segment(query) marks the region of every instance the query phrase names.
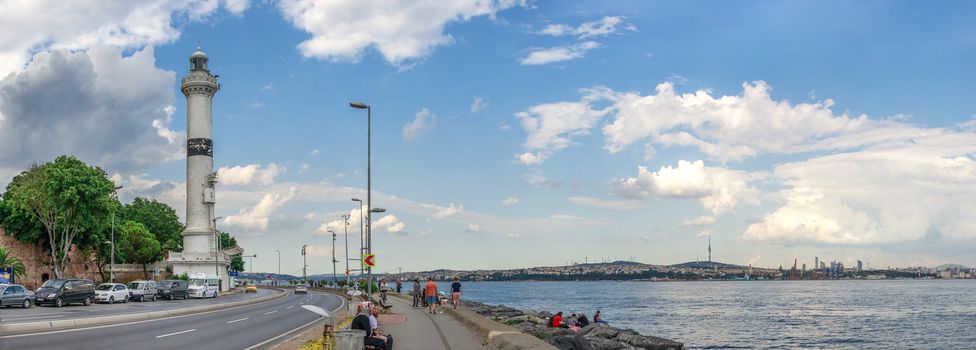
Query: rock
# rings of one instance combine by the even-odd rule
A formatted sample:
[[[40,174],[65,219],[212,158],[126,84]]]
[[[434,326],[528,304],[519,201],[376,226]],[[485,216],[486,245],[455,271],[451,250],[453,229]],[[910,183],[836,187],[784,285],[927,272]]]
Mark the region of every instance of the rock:
[[[592,338],[585,338],[591,345],[594,350],[628,350],[635,349],[631,346],[620,342],[602,338],[594,337]]]
[[[544,324],[547,322],[543,319],[532,315],[525,314],[505,319],[503,323],[512,324],[520,323],[525,322],[530,322],[536,324]]]
[[[581,329],[580,333],[585,335],[589,337],[598,337],[606,339],[611,339],[615,337],[621,332],[617,329],[604,324],[600,324],[594,323],[587,326]]]

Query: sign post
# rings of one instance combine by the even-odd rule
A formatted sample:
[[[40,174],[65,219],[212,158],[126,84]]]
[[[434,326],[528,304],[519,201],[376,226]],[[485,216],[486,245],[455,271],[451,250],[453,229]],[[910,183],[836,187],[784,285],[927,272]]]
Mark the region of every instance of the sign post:
[[[370,268],[375,268],[376,264],[375,258],[375,254],[365,254],[363,260],[365,265]]]

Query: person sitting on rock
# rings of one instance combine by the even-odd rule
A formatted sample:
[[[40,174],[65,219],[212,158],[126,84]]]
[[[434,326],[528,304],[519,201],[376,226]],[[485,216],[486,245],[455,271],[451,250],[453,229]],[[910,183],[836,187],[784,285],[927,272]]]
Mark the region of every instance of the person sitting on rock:
[[[589,320],[588,319],[585,315],[586,314],[579,314],[577,321],[578,326],[582,328],[583,327],[585,327],[590,324]]]
[[[549,327],[554,328],[569,328],[569,326],[563,322],[562,313],[561,311],[555,314],[550,320]]]
[[[607,324],[607,322],[603,320],[601,316],[601,312],[598,310],[595,314],[593,320],[594,323],[598,323]]]

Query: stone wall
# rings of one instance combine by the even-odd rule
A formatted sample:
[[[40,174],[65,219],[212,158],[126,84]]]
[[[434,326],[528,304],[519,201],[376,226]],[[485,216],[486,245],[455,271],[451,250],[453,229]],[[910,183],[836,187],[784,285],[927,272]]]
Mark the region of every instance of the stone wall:
[[[0,227],[0,246],[8,249],[11,255],[22,260],[26,268],[26,276],[17,279],[17,282],[32,290],[36,289],[43,283],[44,277],[55,278],[54,270],[50,262],[50,254],[39,246],[19,241],[11,235],[7,235]],[[103,282],[91,254],[86,254],[73,247],[69,253],[70,262],[66,268],[65,277],[82,278],[91,279],[97,283]],[[139,278],[142,275],[140,271]]]

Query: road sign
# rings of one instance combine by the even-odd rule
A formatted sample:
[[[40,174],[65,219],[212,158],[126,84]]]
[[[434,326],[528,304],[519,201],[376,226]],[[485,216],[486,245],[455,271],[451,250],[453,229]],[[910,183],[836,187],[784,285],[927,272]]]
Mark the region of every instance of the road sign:
[[[229,276],[233,277],[237,277],[239,276],[239,272],[237,271],[230,271],[229,274]]]
[[[372,268],[376,266],[375,258],[375,254],[365,254],[363,260],[365,265],[368,267]]]

